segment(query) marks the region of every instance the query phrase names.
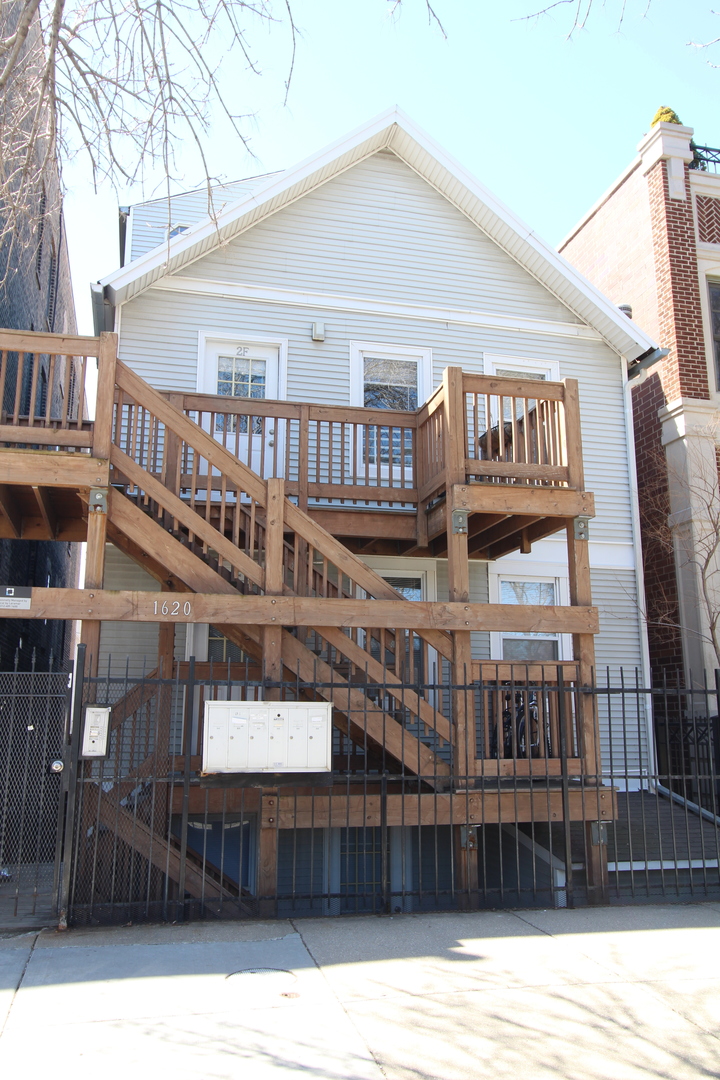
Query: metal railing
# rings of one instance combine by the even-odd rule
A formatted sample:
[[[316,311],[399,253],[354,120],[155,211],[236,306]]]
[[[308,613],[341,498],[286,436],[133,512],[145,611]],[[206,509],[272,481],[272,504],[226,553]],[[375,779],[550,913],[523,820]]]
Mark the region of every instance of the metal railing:
[[[720,897],[720,782],[716,687],[698,692],[643,687],[636,672],[607,674],[591,686],[573,688],[572,696],[592,699],[600,717],[603,757],[594,775],[571,771],[572,741],[560,739],[560,767],[555,775],[533,769],[533,740],[520,732],[532,699],[552,689],[548,674],[527,667],[527,680],[495,664],[495,677],[457,687],[441,678],[426,687],[440,700],[460,691],[474,702],[478,742],[485,736],[483,694],[519,695],[523,707],[510,711],[511,735],[498,713],[494,753],[510,767],[470,776],[416,774],[376,743],[356,711],[351,738],[337,710],[331,773],[320,776],[201,775],[200,740],[203,700],[312,700],[327,687],[305,679],[264,684],[252,663],[176,663],[172,675],[133,679],[108,673],[82,681],[84,699],[113,705],[109,757],[79,765],[62,866],[70,923],[228,917],[244,918],[369,912],[386,913],[484,907],[557,906]],[[562,667],[554,681],[560,721],[568,703]],[[66,762],[73,756],[71,741],[66,734]]]
[[[556,906],[720,898],[720,740],[717,681],[702,689],[644,687],[636,671],[604,673],[591,686],[565,687],[568,664],[556,671],[554,694],[560,722],[573,700],[589,699],[598,713],[602,748],[596,773],[572,772],[572,739],[561,737],[558,773],[536,770],[532,701],[553,690],[549,672],[528,665],[524,682],[516,665],[479,665],[474,680],[458,688],[442,676],[424,688],[448,704],[458,692],[473,702],[478,744],[488,733],[483,695],[494,694],[500,705],[511,694],[509,717],[496,712],[494,750],[497,768],[474,775],[416,773],[376,742],[348,693],[347,711],[336,708],[331,773],[306,776],[201,775],[201,721],[203,700],[313,700],[328,687],[303,678],[268,684],[251,661],[216,665],[191,661],[137,680],[109,670],[88,680],[79,669],[73,686],[74,720],[70,728],[68,674],[0,672],[0,928],[51,923],[62,914],[72,923],[227,917],[244,918],[370,912],[387,913],[485,907]],[[83,762],[79,757],[83,701],[112,705],[108,758]],[[542,712],[537,711],[535,732],[543,730]]]
[[[691,147],[694,153],[693,159],[689,165],[690,169],[699,171],[716,173],[720,172],[720,148],[715,148],[704,146],[699,146],[693,143]]]

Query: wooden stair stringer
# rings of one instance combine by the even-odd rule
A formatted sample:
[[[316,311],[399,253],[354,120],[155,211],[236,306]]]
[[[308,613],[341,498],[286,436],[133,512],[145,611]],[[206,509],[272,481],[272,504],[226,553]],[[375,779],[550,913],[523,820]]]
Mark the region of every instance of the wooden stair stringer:
[[[177,884],[180,878],[180,854],[164,835],[151,829],[147,824],[135,816],[112,797],[112,793],[103,793],[98,810],[98,819],[132,850],[136,850],[154,866]],[[195,867],[192,857],[187,857],[185,871],[185,889],[196,898],[219,899],[238,899],[236,895],[203,872],[202,867]]]
[[[405,729],[392,717],[369,702],[362,690],[348,689],[349,684],[322,661],[287,630],[283,630],[283,662],[292,678],[296,675],[299,663],[305,681],[315,681],[318,672],[322,681],[334,684],[338,689],[322,688],[317,691],[342,711],[341,692],[353,710],[364,717],[365,725],[360,731],[394,756],[414,774],[420,765],[424,776],[448,775],[449,767],[413,734]],[[243,598],[231,584],[122,494],[111,488],[109,493],[108,510],[109,521],[159,564],[174,567],[174,572],[192,592],[220,593],[236,596],[241,606]],[[262,634],[258,627],[232,625],[217,627],[229,638],[256,656]],[[357,728],[350,717],[346,717],[346,722]]]
[[[450,771],[446,763],[413,734],[368,699],[362,690],[354,687],[323,660],[314,654],[286,629],[282,629],[282,650],[283,664],[291,677],[299,677],[307,682],[323,682],[331,685],[317,688],[317,693],[332,703],[345,722],[337,725],[355,742],[362,746],[368,737],[416,774],[428,779],[435,776],[448,776]],[[235,627],[231,625],[218,625],[219,631],[232,640]],[[362,716],[364,726],[352,717]],[[262,638],[257,630],[258,642]]]

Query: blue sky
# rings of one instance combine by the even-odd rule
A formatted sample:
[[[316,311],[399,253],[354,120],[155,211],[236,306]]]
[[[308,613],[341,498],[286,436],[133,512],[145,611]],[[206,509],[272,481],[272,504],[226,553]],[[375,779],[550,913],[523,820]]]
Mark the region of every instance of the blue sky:
[[[551,244],[557,243],[634,156],[635,148],[659,105],[669,105],[695,130],[697,143],[720,146],[720,68],[720,44],[712,50],[693,49],[686,43],[720,36],[720,16],[711,14],[711,0],[652,0],[646,13],[646,0],[628,0],[624,24],[617,28],[622,0],[599,0],[586,29],[567,40],[571,5],[558,7],[552,16],[526,22],[521,17],[534,10],[532,0],[433,0],[448,37],[427,24],[424,0],[404,0],[401,13],[393,15],[391,0],[294,0],[293,9],[302,33],[287,105],[283,97],[290,56],[288,31],[281,26],[251,26],[250,37],[262,75],[249,74],[235,59],[227,62],[223,85],[238,112],[246,113],[250,152],[218,120],[206,144],[212,173],[226,180],[287,167],[396,103]],[[80,331],[91,333],[88,283],[118,266],[117,205],[163,193],[156,175],[145,190],[114,191],[108,187],[94,195],[80,160],[67,169],[66,217]],[[203,179],[197,156],[188,149],[177,162],[177,190],[192,188]]]

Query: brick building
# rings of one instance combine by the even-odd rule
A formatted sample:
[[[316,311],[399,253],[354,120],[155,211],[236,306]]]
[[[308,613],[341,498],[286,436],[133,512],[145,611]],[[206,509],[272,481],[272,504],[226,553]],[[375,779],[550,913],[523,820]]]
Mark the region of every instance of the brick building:
[[[720,610],[720,564],[717,551],[720,504],[718,498],[717,449],[720,438],[720,178],[720,152],[692,144],[693,129],[674,122],[658,122],[640,142],[637,157],[559,246],[562,254],[618,305],[628,305],[628,314],[663,347],[661,353],[629,368],[635,435],[645,577],[646,606],[651,664],[655,678],[677,672],[696,681],[719,666],[712,619]]]

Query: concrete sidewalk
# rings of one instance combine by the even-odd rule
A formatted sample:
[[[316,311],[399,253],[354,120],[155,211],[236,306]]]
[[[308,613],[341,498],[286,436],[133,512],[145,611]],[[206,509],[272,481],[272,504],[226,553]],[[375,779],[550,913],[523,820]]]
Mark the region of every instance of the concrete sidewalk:
[[[33,933],[0,939],[0,1064],[5,1075],[141,1080],[159,1075],[178,1080],[279,1080],[298,1072],[325,1080],[467,1080],[487,1077],[526,1080],[605,1078],[609,1080],[696,1079],[720,1076],[720,903],[569,911],[488,912],[245,923],[213,923]],[[232,974],[254,968],[276,969],[265,973]]]

